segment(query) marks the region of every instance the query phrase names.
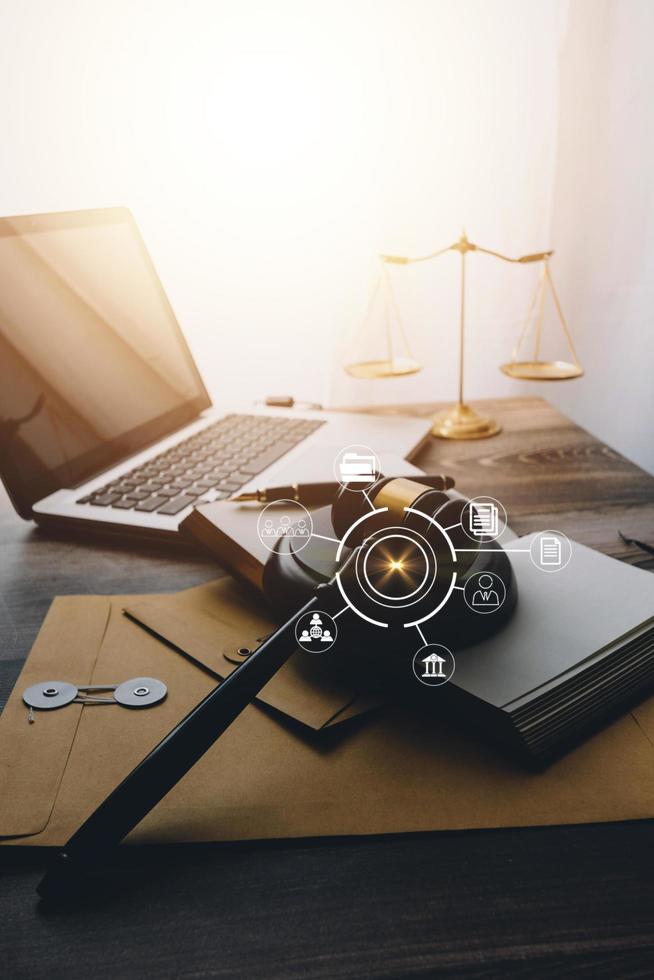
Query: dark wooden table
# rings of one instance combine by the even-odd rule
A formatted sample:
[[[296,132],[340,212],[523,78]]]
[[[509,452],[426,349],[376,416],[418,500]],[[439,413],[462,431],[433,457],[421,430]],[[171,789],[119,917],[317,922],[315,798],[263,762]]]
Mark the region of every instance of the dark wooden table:
[[[442,976],[451,977],[651,977],[654,973],[654,821],[622,824],[399,836],[381,838],[137,848],[119,853],[116,876],[121,896],[106,905],[47,914],[38,908],[34,890],[47,858],[41,851],[13,848],[0,849],[0,973],[10,978],[253,977],[265,978]],[[520,533],[553,527],[586,544],[633,563],[654,567],[646,554],[621,542],[617,530],[654,544],[654,479],[537,399],[512,399],[482,404],[505,424],[503,434],[486,442],[452,443],[433,441],[417,461],[421,466],[451,472],[463,493],[490,493],[505,503],[512,526]],[[99,540],[82,542],[44,533],[16,518],[4,496],[0,508],[0,691],[7,696],[53,596],[60,594],[174,591],[215,577],[216,567],[203,556],[148,545],[124,547]],[[416,406],[416,412],[425,414],[435,406]]]

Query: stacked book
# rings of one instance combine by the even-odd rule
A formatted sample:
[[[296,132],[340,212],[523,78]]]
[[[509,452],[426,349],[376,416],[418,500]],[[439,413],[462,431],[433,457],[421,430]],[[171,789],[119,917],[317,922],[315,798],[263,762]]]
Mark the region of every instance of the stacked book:
[[[509,552],[518,581],[519,599],[514,615],[505,628],[494,637],[458,653],[456,671],[451,683],[453,701],[471,722],[516,751],[528,764],[543,764],[643,698],[654,689],[654,576],[573,542],[571,562],[558,572],[546,573],[532,563],[528,551]],[[511,543],[508,548],[530,548],[531,535]]]

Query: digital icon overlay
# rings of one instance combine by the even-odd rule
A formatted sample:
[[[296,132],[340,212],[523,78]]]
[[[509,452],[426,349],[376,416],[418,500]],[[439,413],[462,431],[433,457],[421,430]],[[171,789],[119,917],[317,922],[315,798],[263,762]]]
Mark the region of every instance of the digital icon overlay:
[[[473,611],[480,614],[490,614],[500,609],[506,597],[506,587],[499,575],[489,572],[480,572],[469,577],[464,588],[464,599],[469,608]]]
[[[546,530],[534,536],[530,546],[530,557],[536,567],[546,572],[557,572],[566,567],[572,556],[572,544],[563,532],[555,530]]]
[[[481,541],[495,540],[502,534],[506,527],[508,522],[506,511],[502,503],[494,498],[486,496],[480,496],[474,498],[467,503],[462,514],[462,528],[466,535],[473,541],[477,543]]]
[[[295,626],[295,634],[298,645],[303,650],[315,653],[325,652],[331,648],[336,641],[338,632],[336,623],[333,617],[322,611],[308,612],[298,619]]]
[[[469,532],[477,537],[489,536],[495,538],[499,532],[499,512],[496,504],[489,502],[482,502],[468,509],[468,528]]]
[[[413,672],[417,680],[424,685],[430,687],[442,686],[450,680],[455,670],[455,659],[450,650],[441,644],[429,643],[418,649],[413,658]]]
[[[334,474],[337,482],[353,492],[361,492],[371,488],[381,475],[381,468],[379,460],[375,452],[367,446],[361,445],[351,445],[341,450],[334,460]]]
[[[268,504],[259,515],[257,523],[257,533],[262,544],[270,551],[274,551],[280,539],[293,536],[294,552],[298,552],[308,544],[313,532],[313,523],[310,513],[301,503],[291,500],[280,500]]]
[[[454,654],[441,644],[430,642],[429,632],[438,628],[438,616],[456,590],[461,591],[467,608],[477,615],[492,615],[503,607],[511,586],[495,571],[469,572],[472,560],[468,555],[499,551],[495,541],[502,536],[508,525],[507,511],[498,499],[484,495],[466,501],[452,499],[438,509],[422,505],[431,497],[423,492],[406,500],[399,494],[400,507],[379,504],[379,494],[368,492],[382,475],[378,455],[365,445],[348,445],[334,458],[334,475],[343,490],[363,496],[351,499],[353,522],[336,537],[315,531],[309,511],[296,500],[271,501],[259,514],[257,529],[262,545],[289,561],[314,537],[334,544],[335,548],[318,543],[318,547],[328,548],[334,566],[333,581],[344,602],[333,617],[321,610],[303,614],[294,624],[298,648],[315,653],[329,651],[338,638],[335,618],[345,613],[389,632],[389,638],[396,630],[416,630],[422,644],[411,659],[414,678],[427,687],[438,687],[448,683],[455,670]],[[563,532],[547,530],[533,536],[528,545],[512,538],[501,545],[504,552],[526,552],[537,567],[550,573],[565,568],[572,556],[572,545]],[[479,565],[498,567],[484,558]],[[280,540],[294,539],[280,548]],[[335,503],[346,500],[342,493]]]
[[[553,535],[546,535],[540,538],[540,565],[560,566],[562,562],[562,548],[560,539]]]

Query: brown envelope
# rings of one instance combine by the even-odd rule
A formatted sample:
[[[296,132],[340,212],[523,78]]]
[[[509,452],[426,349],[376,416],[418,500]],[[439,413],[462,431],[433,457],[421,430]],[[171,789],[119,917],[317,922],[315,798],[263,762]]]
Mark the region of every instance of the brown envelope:
[[[231,579],[223,578],[173,595],[141,597],[132,597],[126,604],[127,614],[176,649],[210,671],[216,679],[225,678],[240,662],[236,652],[239,647],[254,648],[260,639],[274,630],[276,625],[272,618],[261,609],[261,601]],[[382,698],[358,693],[341,679],[333,675],[329,658],[309,657],[298,650],[263,689],[257,699],[314,730],[319,730],[349,719],[382,703]]]
[[[137,842],[198,841],[394,832],[605,821],[654,816],[654,700],[649,701],[540,774],[525,773],[473,738],[451,731],[445,722],[429,720],[394,707],[307,738],[264,707],[252,705],[129,837]],[[56,599],[0,720],[0,835],[11,844],[61,845],[111,790],[184,714],[214,686],[211,676],[120,614],[125,598],[71,597]],[[140,675],[161,677],[169,687],[168,699],[153,708],[132,711],[115,706],[69,707],[38,715],[30,726],[21,693],[30,683],[57,678],[94,683],[113,682]],[[236,629],[248,629],[235,613]]]

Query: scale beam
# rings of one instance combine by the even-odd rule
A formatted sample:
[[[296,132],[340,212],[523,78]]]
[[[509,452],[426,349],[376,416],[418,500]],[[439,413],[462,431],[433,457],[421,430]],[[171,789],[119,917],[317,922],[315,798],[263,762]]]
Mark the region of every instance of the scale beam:
[[[468,240],[464,232],[456,243],[424,256],[409,257],[403,256],[386,255],[382,254],[380,258],[382,262],[391,264],[408,265],[432,260],[450,251],[457,251],[463,255],[472,251],[477,251],[497,258],[509,263],[520,264],[526,264],[549,259],[554,254],[552,250],[515,257],[508,256],[504,254],[478,245]]]
[[[464,402],[464,390],[466,283],[466,258],[469,252],[478,252],[511,264],[527,265],[539,262],[543,264],[543,270],[537,292],[509,363],[501,365],[501,370],[510,377],[525,380],[563,380],[579,377],[583,374],[550,272],[548,263],[554,252],[550,250],[518,256],[510,256],[469,241],[464,229],[458,241],[434,252],[419,256],[380,255],[386,292],[386,323],[387,359],[379,361],[361,362],[345,366],[346,371],[354,377],[371,379],[411,374],[420,369],[419,363],[412,357],[404,327],[394,295],[388,267],[392,265],[406,266],[433,260],[449,252],[459,252],[461,259],[460,279],[458,400],[455,406],[434,416],[433,436],[451,439],[476,439],[489,437],[501,431],[501,426],[492,419],[483,417]],[[557,313],[573,362],[540,360],[540,350],[546,288],[550,290]],[[533,313],[538,310],[532,361],[519,360],[520,346],[528,333]],[[398,357],[394,349],[390,310],[397,323],[404,354]]]

